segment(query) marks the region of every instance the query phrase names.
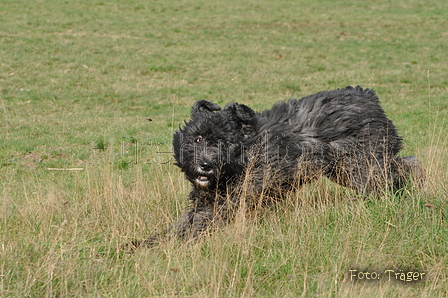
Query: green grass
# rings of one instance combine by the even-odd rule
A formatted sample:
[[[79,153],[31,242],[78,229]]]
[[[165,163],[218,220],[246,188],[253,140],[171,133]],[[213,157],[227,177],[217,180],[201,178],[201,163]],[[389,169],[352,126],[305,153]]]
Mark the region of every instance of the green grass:
[[[4,1],[0,3],[0,297],[174,297],[446,297],[448,293],[448,166],[448,76],[448,5],[443,0],[407,1],[229,1],[115,1]],[[171,160],[171,135],[188,115],[193,101],[207,98],[221,104],[237,101],[261,110],[280,100],[308,95],[319,91],[359,84],[376,90],[386,112],[398,127],[407,142],[402,154],[419,156],[428,172],[428,181],[424,188],[398,196],[386,196],[367,202],[347,200],[353,193],[323,179],[291,195],[290,200],[248,218],[240,218],[227,228],[192,243],[168,242],[160,246],[130,255],[119,249],[123,243],[151,235],[172,223],[185,207],[189,186]],[[425,281],[409,284],[391,281],[351,282],[349,269],[383,273],[386,269],[427,272]]]

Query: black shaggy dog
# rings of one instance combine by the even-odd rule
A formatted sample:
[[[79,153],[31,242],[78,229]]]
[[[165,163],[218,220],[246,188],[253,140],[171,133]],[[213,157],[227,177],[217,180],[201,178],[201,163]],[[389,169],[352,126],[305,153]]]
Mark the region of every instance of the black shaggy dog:
[[[417,158],[410,156],[402,158],[396,155],[402,147],[402,140],[391,120],[387,118],[373,90],[349,87],[317,93],[298,100],[293,99],[274,105],[272,109],[259,113],[244,105],[231,102],[222,109],[214,103],[204,100],[196,102],[192,107],[191,120],[175,133],[173,141],[174,155],[177,163],[193,187],[190,194],[191,208],[166,232],[184,239],[195,237],[206,231],[212,226],[221,225],[231,220],[238,208],[248,210],[279,200],[288,192],[323,175],[335,182],[355,190],[361,195],[388,189],[400,189],[409,179],[413,171],[420,169]],[[158,235],[141,242],[134,242],[133,246],[148,245],[158,241]]]

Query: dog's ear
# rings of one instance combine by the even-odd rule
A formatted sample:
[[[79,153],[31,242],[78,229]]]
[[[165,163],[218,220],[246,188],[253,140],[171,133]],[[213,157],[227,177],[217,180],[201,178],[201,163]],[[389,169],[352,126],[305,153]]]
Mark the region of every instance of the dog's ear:
[[[249,107],[245,105],[236,103],[230,103],[224,108],[224,110],[228,111],[232,116],[240,122],[244,124],[248,124],[253,118],[255,116],[255,112]]]
[[[207,112],[206,113],[217,111],[220,111],[221,109],[218,105],[209,101],[205,100],[198,100],[192,107],[191,118],[193,118],[199,113]]]

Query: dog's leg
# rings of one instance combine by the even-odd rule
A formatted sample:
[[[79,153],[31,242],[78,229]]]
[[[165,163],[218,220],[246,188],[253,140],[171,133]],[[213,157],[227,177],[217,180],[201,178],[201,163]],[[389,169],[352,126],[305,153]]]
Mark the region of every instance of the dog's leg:
[[[213,207],[207,206],[203,206],[201,207],[196,207],[183,214],[173,225],[166,229],[163,233],[155,235],[145,240],[139,240],[133,241],[127,245],[132,250],[141,247],[151,247],[158,244],[163,237],[177,237],[181,239],[186,240],[198,237],[201,234],[206,232],[210,227],[213,224],[217,221]]]
[[[173,235],[185,240],[195,238],[204,233],[213,225],[216,219],[216,215],[213,206],[205,206],[195,207],[181,216],[177,222],[173,225],[172,230],[169,234],[173,234]]]
[[[418,187],[422,186],[426,175],[424,170],[420,162],[417,157],[413,156],[408,156],[404,157],[397,157],[394,161],[393,165],[394,171],[394,188],[397,190],[401,189],[410,184]]]
[[[346,154],[331,167],[326,171],[325,176],[331,180],[345,187],[353,188],[359,195],[364,196],[384,189],[388,185],[388,181],[392,181],[389,173],[390,168],[382,156],[376,157],[358,152],[354,152],[350,154]]]
[[[129,249],[131,252],[138,248],[143,247],[151,247],[159,243],[159,234],[157,234],[145,240],[135,240],[125,245],[125,248]]]
[[[135,240],[125,245],[126,248],[132,251],[140,247],[152,247],[158,244],[163,237],[177,237],[184,240],[193,239],[206,232],[216,220],[215,212],[212,207],[206,206],[193,208],[184,214],[173,225],[166,229],[163,233],[155,235],[145,240]]]

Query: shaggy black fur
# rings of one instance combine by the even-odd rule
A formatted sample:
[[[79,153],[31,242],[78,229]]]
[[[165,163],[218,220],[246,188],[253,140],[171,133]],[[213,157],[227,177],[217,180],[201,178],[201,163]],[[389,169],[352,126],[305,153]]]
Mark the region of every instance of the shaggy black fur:
[[[402,140],[391,120],[387,118],[373,90],[349,87],[317,93],[298,100],[293,99],[274,105],[272,109],[259,113],[244,105],[233,103],[226,105],[224,109],[213,103],[205,100],[198,101],[192,106],[191,120],[175,133],[173,141],[174,155],[177,163],[193,187],[190,194],[191,209],[181,217],[168,232],[186,240],[203,233],[212,225],[222,225],[229,221],[237,208],[251,209],[281,199],[286,192],[294,189],[323,175],[335,182],[355,190],[363,195],[379,190],[401,188],[411,172],[420,167],[416,157],[397,157],[402,145]],[[134,242],[136,246],[157,242],[156,236],[142,242]]]

